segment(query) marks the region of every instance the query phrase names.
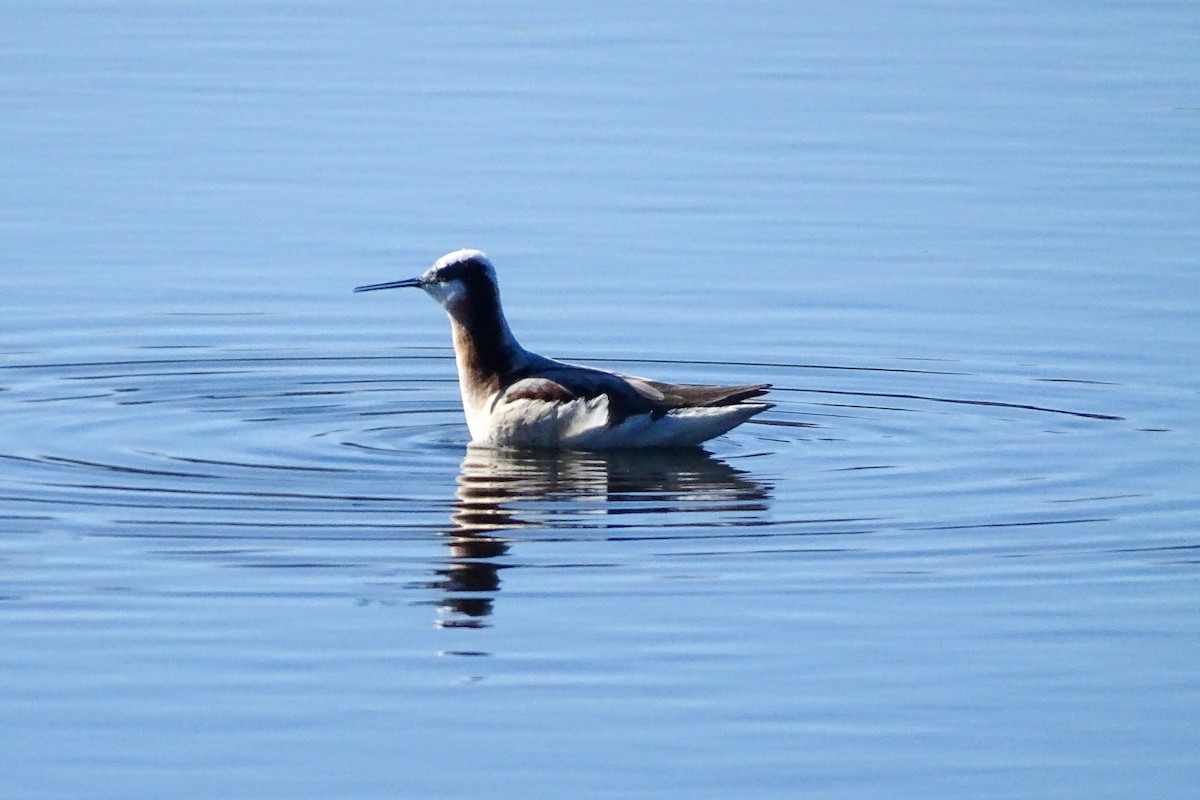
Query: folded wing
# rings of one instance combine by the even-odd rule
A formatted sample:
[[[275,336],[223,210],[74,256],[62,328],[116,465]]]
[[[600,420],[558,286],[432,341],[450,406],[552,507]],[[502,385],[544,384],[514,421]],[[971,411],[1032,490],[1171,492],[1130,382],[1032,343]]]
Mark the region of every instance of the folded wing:
[[[735,405],[764,394],[771,388],[771,384],[744,385],[735,387],[698,384],[674,384],[639,378],[630,377],[626,379],[633,388],[648,396],[659,396],[661,403],[669,408],[713,407]]]
[[[770,384],[723,386],[699,384],[674,384],[571,365],[563,365],[559,368],[541,368],[536,375],[518,380],[503,390],[496,403],[509,403],[521,400],[538,400],[561,403],[577,400],[590,400],[603,395],[607,397],[611,417],[610,424],[617,424],[629,416],[648,414],[657,417],[676,409],[734,406],[764,394],[769,390]]]

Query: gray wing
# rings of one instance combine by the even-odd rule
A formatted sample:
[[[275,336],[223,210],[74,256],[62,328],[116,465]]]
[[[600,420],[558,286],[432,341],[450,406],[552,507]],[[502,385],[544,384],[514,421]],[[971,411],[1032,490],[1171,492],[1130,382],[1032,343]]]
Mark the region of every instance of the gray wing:
[[[610,424],[616,424],[630,416],[647,413],[657,417],[675,408],[731,406],[766,393],[771,384],[748,385],[732,387],[695,384],[672,384],[547,360],[536,371],[505,388],[498,400],[505,403],[523,399],[544,400],[550,402],[565,402],[607,395],[610,415]]]
[[[634,388],[644,392],[643,385],[661,399],[658,401],[670,408],[697,407],[711,407],[735,405],[764,394],[771,388],[771,384],[765,384],[734,386],[726,386],[699,384],[674,384],[633,377],[626,379]]]
[[[497,400],[500,404],[522,400],[541,400],[549,402],[569,402],[575,400],[588,400],[603,396],[608,398],[609,424],[616,424],[630,416],[641,414],[661,415],[671,407],[638,391],[623,377],[601,370],[556,364],[538,369],[536,374],[521,378],[504,388]]]

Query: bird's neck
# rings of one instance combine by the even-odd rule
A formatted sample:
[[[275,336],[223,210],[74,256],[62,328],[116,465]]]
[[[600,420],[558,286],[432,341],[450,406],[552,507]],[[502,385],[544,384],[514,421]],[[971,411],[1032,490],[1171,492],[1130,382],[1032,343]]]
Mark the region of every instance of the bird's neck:
[[[464,403],[474,405],[481,403],[502,387],[505,378],[513,373],[523,352],[512,333],[498,303],[486,303],[458,304],[447,309],[452,323],[453,341]]]

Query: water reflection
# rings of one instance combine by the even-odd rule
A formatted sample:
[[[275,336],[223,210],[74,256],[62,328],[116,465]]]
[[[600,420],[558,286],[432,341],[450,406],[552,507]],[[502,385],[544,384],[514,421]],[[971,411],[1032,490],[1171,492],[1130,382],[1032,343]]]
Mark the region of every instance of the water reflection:
[[[643,523],[665,528],[679,523],[679,514],[703,514],[709,523],[721,512],[761,512],[768,508],[771,488],[701,449],[599,453],[512,450],[469,444],[457,478],[456,501],[448,531],[449,557],[433,585],[447,593],[439,608],[439,625],[446,627],[482,627],[500,587],[499,571],[507,566],[502,560],[519,531],[531,529],[573,531],[619,528],[626,531]],[[650,516],[644,522],[632,515]],[[661,517],[669,513],[676,522]]]

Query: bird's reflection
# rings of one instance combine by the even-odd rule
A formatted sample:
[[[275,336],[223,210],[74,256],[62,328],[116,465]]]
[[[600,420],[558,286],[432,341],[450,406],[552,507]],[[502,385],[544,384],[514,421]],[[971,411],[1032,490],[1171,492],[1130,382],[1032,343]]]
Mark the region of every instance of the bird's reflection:
[[[615,524],[611,515],[685,512],[760,511],[766,508],[771,488],[699,448],[671,450],[602,453],[517,450],[471,444],[466,451],[457,481],[456,500],[447,534],[449,557],[433,586],[446,592],[439,609],[439,625],[446,627],[483,627],[501,583],[499,573],[506,565],[503,558],[521,530],[555,527],[596,529]]]

